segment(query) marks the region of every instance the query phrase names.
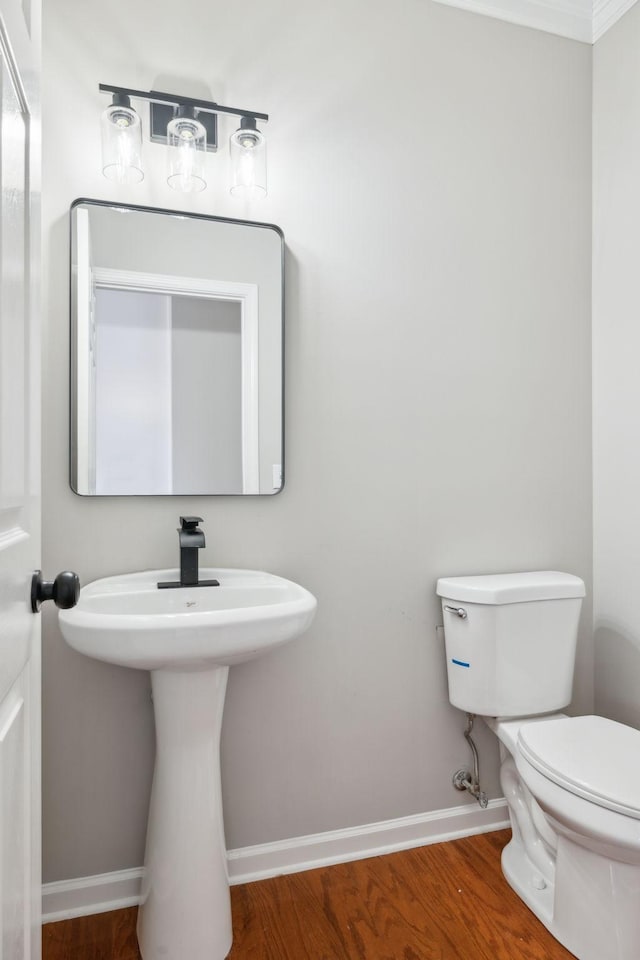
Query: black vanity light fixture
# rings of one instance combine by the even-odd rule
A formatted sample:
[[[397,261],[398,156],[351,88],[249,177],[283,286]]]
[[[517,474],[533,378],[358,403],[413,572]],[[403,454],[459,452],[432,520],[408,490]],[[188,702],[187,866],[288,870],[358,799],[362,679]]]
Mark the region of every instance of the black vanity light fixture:
[[[218,114],[240,117],[240,126],[230,137],[230,190],[232,195],[245,199],[260,199],[267,194],[266,165],[266,141],[256,122],[268,120],[268,114],[222,106],[216,103],[155,91],[147,92],[100,83],[99,90],[112,96],[112,104],[102,113],[101,128],[102,132],[103,174],[109,179],[122,184],[139,183],[144,177],[142,161],[142,127],[139,115],[131,105],[131,99],[148,101],[150,105],[149,135],[151,141],[167,143],[167,182],[172,188],[185,192],[196,192],[206,188],[204,160],[207,152],[216,152],[218,145]]]

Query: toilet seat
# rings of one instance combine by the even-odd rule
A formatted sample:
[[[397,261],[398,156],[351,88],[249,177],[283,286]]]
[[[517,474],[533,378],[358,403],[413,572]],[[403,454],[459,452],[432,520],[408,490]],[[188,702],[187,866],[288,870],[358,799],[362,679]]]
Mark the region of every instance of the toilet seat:
[[[573,794],[601,807],[640,821],[640,765],[637,760],[640,755],[640,731],[620,723],[596,716],[557,718],[522,724],[518,732],[517,748],[520,756],[547,779]]]

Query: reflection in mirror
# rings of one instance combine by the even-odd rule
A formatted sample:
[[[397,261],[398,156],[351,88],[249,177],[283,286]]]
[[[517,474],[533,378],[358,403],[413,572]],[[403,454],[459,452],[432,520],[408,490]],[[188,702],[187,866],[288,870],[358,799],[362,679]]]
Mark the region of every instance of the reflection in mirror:
[[[168,495],[277,493],[282,485],[282,234],[273,226],[130,207],[115,207],[96,201],[77,201],[72,208],[72,255],[71,486],[81,495]]]

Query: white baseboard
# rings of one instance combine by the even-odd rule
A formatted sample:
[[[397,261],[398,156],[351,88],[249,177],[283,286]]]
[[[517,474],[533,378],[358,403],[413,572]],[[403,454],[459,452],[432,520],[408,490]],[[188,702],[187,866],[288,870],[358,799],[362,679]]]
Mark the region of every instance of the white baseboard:
[[[81,878],[44,884],[42,890],[42,910],[44,923],[110,911],[138,905],[140,898],[140,890],[143,868],[138,868]]]
[[[501,829],[510,826],[505,799],[491,800],[484,811],[474,803],[402,818],[232,850],[227,855],[230,884],[238,884],[384,854]],[[142,867],[113,873],[45,884],[43,888],[43,923],[109,911],[139,904]]]
[[[509,825],[506,800],[491,800],[486,810],[472,804],[381,822],[228,851],[228,870],[231,884],[244,883],[266,878],[374,856],[500,829]]]

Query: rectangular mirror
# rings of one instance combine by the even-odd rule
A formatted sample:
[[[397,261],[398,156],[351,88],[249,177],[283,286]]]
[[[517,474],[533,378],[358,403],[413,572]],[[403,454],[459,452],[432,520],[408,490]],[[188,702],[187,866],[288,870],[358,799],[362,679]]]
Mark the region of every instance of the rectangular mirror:
[[[71,430],[70,479],[72,490],[83,496],[273,494],[283,487],[283,234],[271,225],[82,199],[71,207]]]

